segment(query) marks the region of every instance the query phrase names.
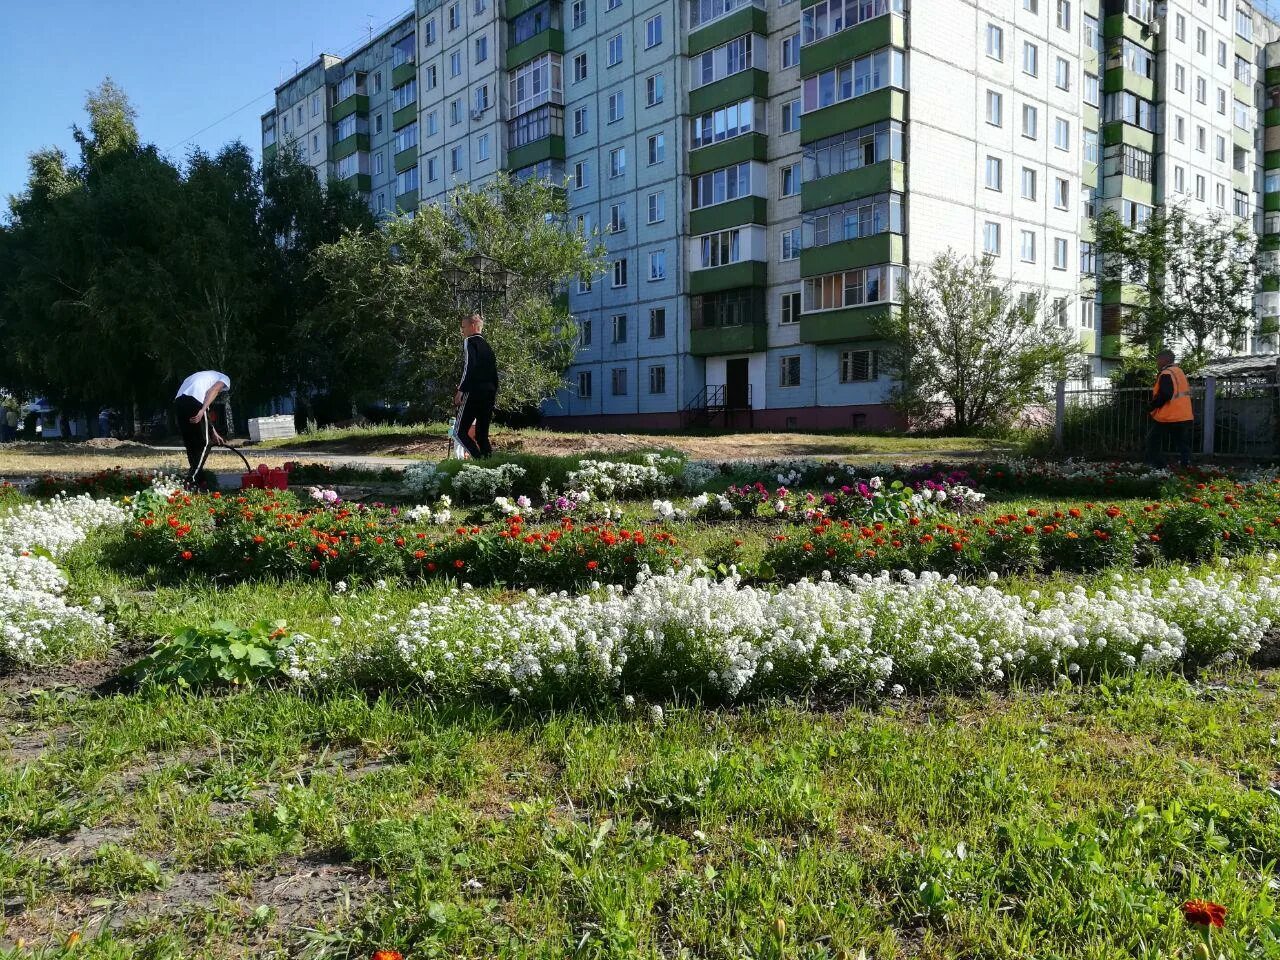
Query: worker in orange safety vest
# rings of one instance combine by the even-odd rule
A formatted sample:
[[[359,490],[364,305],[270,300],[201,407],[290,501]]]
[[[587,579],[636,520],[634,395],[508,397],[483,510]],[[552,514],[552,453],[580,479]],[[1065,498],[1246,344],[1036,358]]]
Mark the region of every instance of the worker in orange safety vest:
[[[1166,442],[1172,442],[1178,452],[1181,466],[1185,468],[1190,465],[1192,432],[1194,418],[1190,387],[1187,377],[1176,363],[1174,353],[1166,348],[1157,355],[1158,376],[1153,388],[1149,412],[1151,419],[1147,440],[1147,461],[1160,469],[1166,466],[1164,451]]]

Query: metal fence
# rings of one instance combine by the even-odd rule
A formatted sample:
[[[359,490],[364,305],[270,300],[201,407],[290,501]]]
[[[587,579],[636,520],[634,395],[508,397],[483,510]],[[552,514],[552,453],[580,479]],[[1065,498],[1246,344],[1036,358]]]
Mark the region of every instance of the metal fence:
[[[1270,377],[1243,376],[1226,378],[1207,377],[1191,383],[1194,420],[1192,449],[1197,455],[1221,458],[1266,460],[1280,457],[1280,386]],[[1098,387],[1071,389],[1059,383],[1055,424],[1055,443],[1062,452],[1072,456],[1140,458],[1144,453],[1149,421],[1148,410],[1151,394],[1150,389]]]

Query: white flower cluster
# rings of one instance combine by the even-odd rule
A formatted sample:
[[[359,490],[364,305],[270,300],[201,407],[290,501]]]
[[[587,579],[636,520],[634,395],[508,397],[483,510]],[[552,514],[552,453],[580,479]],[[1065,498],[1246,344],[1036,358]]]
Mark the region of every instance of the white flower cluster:
[[[614,498],[636,498],[656,495],[672,488],[676,482],[671,469],[681,464],[680,458],[651,454],[646,455],[642,464],[589,460],[583,461],[579,469],[567,473],[568,490],[587,493],[595,500]]]
[[[61,555],[81,541],[95,528],[110,524],[122,524],[128,516],[125,510],[110,501],[80,496],[20,506],[0,518],[0,661],[9,660],[29,665],[57,657],[64,651],[87,645],[95,639],[109,637],[113,629],[97,611],[102,602],[95,597],[88,610],[65,601],[66,579],[50,557]]]
[[[662,520],[684,520],[690,518],[707,521],[712,521],[729,519],[736,515],[735,509],[730,501],[723,495],[704,491],[689,500],[686,508],[677,507],[672,501],[657,499],[653,501],[652,507],[656,516]]]
[[[403,488],[407,494],[427,498],[435,497],[448,482],[448,478],[434,463],[423,462],[410,465],[404,469],[402,481]]]
[[[407,510],[405,515],[411,520],[415,522],[435,524],[446,524],[452,521],[452,499],[447,495],[441,495],[436,501],[434,505],[428,504],[419,505]]]
[[[523,515],[532,508],[532,502],[529,497],[521,495],[513,499],[503,496],[495,497],[494,502],[494,507],[505,516]]]
[[[398,656],[415,675],[458,688],[480,688],[521,698],[554,699],[557,694],[660,697],[698,690],[733,699],[826,690],[865,695],[900,693],[903,685],[919,688],[964,688],[1019,678],[1045,681],[1099,671],[1167,667],[1185,656],[1197,662],[1247,654],[1256,648],[1280,604],[1280,578],[1266,572],[1247,582],[1222,570],[1198,577],[1187,575],[1158,588],[1147,580],[1117,581],[1107,590],[1058,592],[1050,597],[1009,595],[992,585],[966,585],[936,574],[867,576],[842,583],[806,580],[778,591],[746,587],[734,578],[719,581],[691,570],[644,579],[630,594],[611,587],[602,595],[531,595],[515,604],[491,603],[471,591],[456,591],[413,610],[404,628],[392,630]]]
[[[526,475],[525,469],[515,464],[504,464],[492,468],[469,465],[461,469],[453,478],[451,488],[455,496],[463,503],[482,503],[491,502],[500,494],[509,494],[513,492],[516,483]]]

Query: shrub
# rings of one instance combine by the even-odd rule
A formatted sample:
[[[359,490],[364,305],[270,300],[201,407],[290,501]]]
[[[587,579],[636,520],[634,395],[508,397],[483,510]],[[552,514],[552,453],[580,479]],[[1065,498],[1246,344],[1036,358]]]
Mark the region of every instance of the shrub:
[[[1221,527],[1215,514],[1199,505],[1185,504],[1165,511],[1155,532],[1162,553],[1168,559],[1185,562],[1199,562],[1209,559],[1219,551],[1223,542]]]

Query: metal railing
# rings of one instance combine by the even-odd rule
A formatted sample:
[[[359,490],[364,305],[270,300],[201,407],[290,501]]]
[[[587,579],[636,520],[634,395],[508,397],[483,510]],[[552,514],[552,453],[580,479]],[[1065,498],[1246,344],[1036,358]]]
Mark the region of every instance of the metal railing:
[[[1220,378],[1208,377],[1190,382],[1194,420],[1191,446],[1196,455],[1223,458],[1270,459],[1280,456],[1280,386],[1270,377],[1245,376]],[[1069,389],[1059,383],[1055,419],[1055,446],[1068,455],[1126,459],[1142,457],[1151,420],[1149,414],[1151,389],[1099,387]]]

